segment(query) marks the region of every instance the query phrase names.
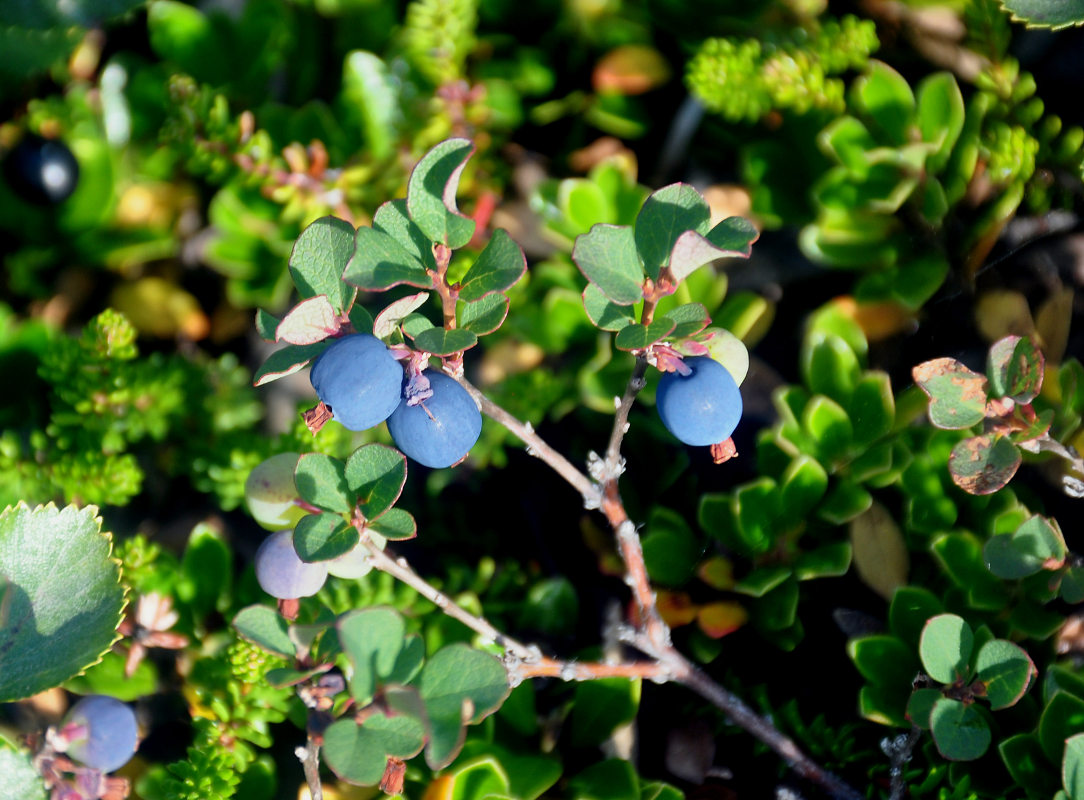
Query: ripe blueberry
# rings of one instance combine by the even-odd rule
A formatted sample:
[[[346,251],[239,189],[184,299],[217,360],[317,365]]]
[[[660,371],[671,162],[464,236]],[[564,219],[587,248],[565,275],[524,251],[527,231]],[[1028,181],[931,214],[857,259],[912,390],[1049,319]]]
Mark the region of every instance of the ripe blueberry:
[[[684,358],[684,364],[692,371],[686,377],[676,372],[665,373],[659,382],[656,398],[658,412],[666,428],[679,440],[689,445],[710,445],[727,440],[736,427],[742,412],[742,398],[737,385],[725,367],[708,357]]]
[[[292,542],[293,530],[286,529],[270,534],[258,548],[254,558],[255,571],[259,585],[270,595],[279,599],[291,599],[310,596],[316,593],[324,585],[328,572],[328,562],[306,563],[298,556]]]
[[[476,404],[466,390],[450,377],[439,372],[427,370],[422,373],[429,380],[433,395],[413,407],[403,401],[388,419],[388,428],[397,447],[410,458],[428,467],[439,468],[450,466],[460,461],[477,441],[481,430],[481,415]]]
[[[320,399],[331,412],[333,418],[350,430],[361,431],[372,427],[387,419],[399,404],[403,374],[403,370],[382,342],[370,334],[353,334],[337,340],[316,359],[310,373],[310,381]]]
[[[79,175],[79,166],[71,151],[62,141],[46,139],[32,134],[26,134],[4,161],[4,173],[12,188],[28,201],[37,204],[58,204],[69,197],[75,190]]]
[[[69,756],[87,766],[111,773],[128,762],[137,749],[138,727],[134,713],[128,705],[112,697],[104,695],[90,695],[82,698],[68,711],[61,735],[76,734],[69,739],[66,751]]]

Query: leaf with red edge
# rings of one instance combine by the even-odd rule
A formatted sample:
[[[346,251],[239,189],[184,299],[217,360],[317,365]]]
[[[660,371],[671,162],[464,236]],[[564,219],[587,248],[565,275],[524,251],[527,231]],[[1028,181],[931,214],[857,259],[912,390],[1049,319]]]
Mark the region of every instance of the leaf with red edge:
[[[635,324],[628,325],[617,332],[614,341],[615,346],[619,349],[628,351],[643,349],[669,335],[676,326],[676,322],[669,317],[663,316],[656,319],[647,325]]]
[[[393,302],[383,309],[376,317],[373,324],[373,335],[379,339],[385,339],[393,334],[397,330],[404,319],[419,307],[425,303],[429,296],[429,292],[420,292],[416,294],[406,296]]]
[[[340,328],[338,315],[326,295],[319,295],[299,302],[283,319],[276,328],[275,335],[276,341],[284,341],[290,344],[299,345],[313,344],[336,334]]]
[[[994,432],[962,440],[952,450],[948,462],[949,471],[955,484],[968,493],[976,495],[990,494],[1004,487],[1014,476],[1021,462],[1020,450],[1007,438]]]
[[[1017,703],[1023,696],[1038,673],[1034,663],[1028,654],[1018,645],[1003,639],[997,639],[986,642],[980,649],[975,660],[976,677],[985,685],[987,699],[994,711],[1009,707]]]
[[[1042,385],[1045,361],[1042,353],[1030,339],[1017,336],[1007,336],[992,344],[989,353],[987,366],[991,395],[999,397],[1010,397],[1018,403],[1030,403],[1038,394]]]
[[[467,245],[475,230],[475,221],[457,211],[456,197],[460,176],[475,148],[470,140],[463,138],[451,138],[436,145],[417,163],[408,181],[406,205],[411,220],[430,241],[442,243],[453,249]]]
[[[312,344],[306,345],[288,345],[270,355],[256,372],[254,376],[253,385],[257,387],[299,371],[331,344],[326,340]]]
[[[934,426],[945,429],[963,429],[971,427],[986,418],[987,379],[952,358],[939,358],[920,364],[912,369],[913,379],[930,398],[929,419]]]
[[[257,332],[264,341],[273,342],[276,340],[276,330],[280,322],[280,320],[268,312],[263,309],[258,309],[256,313],[255,323]]]

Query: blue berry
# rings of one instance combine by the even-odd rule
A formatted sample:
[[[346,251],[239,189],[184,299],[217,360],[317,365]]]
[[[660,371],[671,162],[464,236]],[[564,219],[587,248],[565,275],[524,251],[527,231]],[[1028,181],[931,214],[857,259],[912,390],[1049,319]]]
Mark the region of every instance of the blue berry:
[[[104,695],[88,695],[79,700],[69,711],[62,731],[73,725],[81,727],[83,735],[70,739],[66,751],[69,756],[87,766],[111,773],[128,762],[137,749],[138,727],[134,713],[128,705],[112,697]]]
[[[333,418],[350,430],[361,431],[372,427],[387,419],[399,404],[403,372],[402,368],[381,341],[369,334],[353,334],[337,340],[316,359],[310,373],[310,381],[320,399],[330,410]]]
[[[659,382],[656,398],[658,412],[666,428],[679,440],[690,445],[712,445],[728,439],[736,427],[742,413],[742,398],[737,385],[725,367],[708,357],[684,358],[684,364],[692,371],[686,377],[676,372],[665,373]]]
[[[466,390],[450,377],[440,372],[427,370],[422,373],[430,382],[432,395],[413,407],[403,401],[388,419],[388,428],[397,447],[406,455],[419,463],[432,468],[441,468],[453,465],[465,456],[478,439],[481,429],[481,415],[476,404]]]
[[[4,172],[12,188],[28,201],[37,204],[58,204],[70,196],[75,190],[79,176],[79,166],[71,151],[62,141],[45,139],[36,135],[27,133],[4,161]]]
[[[271,534],[262,542],[254,557],[254,564],[258,583],[265,592],[279,599],[292,599],[311,596],[323,586],[328,574],[328,562],[306,563],[297,554],[292,541],[293,531],[288,528]]]

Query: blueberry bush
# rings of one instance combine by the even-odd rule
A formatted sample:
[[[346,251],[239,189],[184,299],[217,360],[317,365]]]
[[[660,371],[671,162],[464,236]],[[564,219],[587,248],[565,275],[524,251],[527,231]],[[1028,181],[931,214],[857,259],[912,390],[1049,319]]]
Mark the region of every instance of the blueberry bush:
[[[412,800],[667,800],[744,797],[1084,800],[1084,562],[1075,519],[1084,497],[1084,392],[1080,305],[1084,130],[1078,88],[1084,4],[1038,0],[832,4],[822,2],[391,0],[76,1],[0,4],[0,365],[8,385],[0,409],[0,800],[191,800],[403,797]]]

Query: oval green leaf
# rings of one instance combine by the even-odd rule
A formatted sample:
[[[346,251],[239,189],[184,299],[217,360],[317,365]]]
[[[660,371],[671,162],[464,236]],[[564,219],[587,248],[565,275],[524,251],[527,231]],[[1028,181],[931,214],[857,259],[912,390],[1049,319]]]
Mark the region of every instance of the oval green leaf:
[[[619,349],[628,351],[641,350],[668,336],[676,327],[675,321],[667,316],[663,316],[653,320],[649,325],[631,324],[620,329],[614,339],[614,345]]]
[[[345,464],[341,461],[322,453],[307,453],[300,458],[295,469],[294,478],[295,485],[301,498],[310,504],[329,511],[348,512],[354,507],[354,499],[345,479]]]
[[[959,761],[976,759],[982,756],[989,747],[992,737],[988,725],[976,708],[953,699],[941,698],[936,702],[930,715],[930,726],[937,749],[946,759]]]
[[[302,298],[325,295],[336,313],[341,313],[349,304],[355,290],[343,283],[342,275],[355,250],[355,230],[347,221],[326,215],[316,220],[307,227],[296,240],[289,261],[289,271]]]
[[[301,560],[310,563],[330,560],[349,552],[357,544],[359,536],[357,530],[346,522],[340,514],[333,513],[308,514],[295,525],[293,539],[294,548]]]
[[[428,352],[437,356],[444,356],[463,351],[472,347],[477,343],[478,339],[477,335],[466,329],[456,328],[450,329],[434,327],[417,334],[414,340],[414,345],[417,350]]]
[[[436,145],[415,166],[408,183],[406,206],[411,219],[430,241],[444,244],[454,250],[470,242],[475,229],[475,222],[457,211],[456,196],[460,176],[474,150],[474,144],[465,138],[451,138]]]
[[[963,429],[971,427],[984,419],[987,399],[987,379],[952,358],[938,358],[921,364],[913,368],[912,373],[914,380],[930,398],[929,417],[934,426],[945,429]]]
[[[951,684],[959,679],[967,679],[969,672],[969,663],[973,647],[974,637],[971,629],[964,619],[954,614],[941,614],[928,620],[921,634],[919,644],[919,654],[926,672],[934,679],[945,684]]]
[[[399,541],[414,538],[417,533],[417,526],[414,517],[407,511],[397,508],[392,508],[375,519],[370,520],[366,527],[388,540]]]
[[[1038,394],[1042,385],[1045,361],[1042,353],[1029,338],[1017,336],[1007,336],[994,343],[990,348],[987,365],[987,373],[990,383],[990,392],[997,397],[1010,397],[1018,403],[1030,403]]]
[[[992,494],[1007,485],[1018,469],[1022,459],[1020,451],[1007,437],[992,432],[960,441],[953,449],[948,460],[949,471],[954,483],[966,492],[976,495]]]
[[[522,248],[502,229],[496,229],[486,246],[462,279],[459,294],[460,299],[467,302],[479,300],[494,292],[502,292],[513,286],[526,271],[526,261]]]
[[[648,273],[653,280],[658,278],[660,268],[669,265],[672,252],[682,235],[690,231],[699,234],[707,234],[710,222],[710,210],[702,195],[690,184],[676,183],[661,188],[650,195],[645,201],[637,217],[635,225],[635,245]],[[711,251],[716,249],[706,242]]]
[[[457,320],[459,328],[472,332],[477,336],[487,335],[498,329],[503,323],[507,315],[510,302],[508,297],[501,293],[492,293],[478,301],[468,303],[460,302],[457,307]]]
[[[975,661],[976,677],[986,686],[986,697],[993,710],[1010,707],[1019,701],[1027,691],[1033,678],[1037,676],[1037,670],[1029,655],[1017,645],[1006,640],[996,639],[984,644],[979,650]]]
[[[609,300],[619,305],[631,305],[643,298],[643,268],[637,253],[632,229],[627,226],[595,224],[589,232],[576,238],[572,254],[573,260],[587,279],[598,287]]]
[[[372,443],[357,448],[346,461],[344,475],[349,490],[356,497],[362,514],[368,519],[375,518],[393,506],[398,499],[405,484],[407,473],[406,457],[393,447]]]
[[[235,616],[232,625],[243,638],[269,651],[293,659],[297,651],[289,633],[289,627],[287,621],[273,609],[263,605],[255,605],[244,608]]]
[[[433,280],[420,262],[393,237],[375,228],[361,227],[356,232],[356,249],[346,266],[342,275],[344,281],[366,291],[382,291],[400,284],[405,284],[424,288],[433,286]]]

